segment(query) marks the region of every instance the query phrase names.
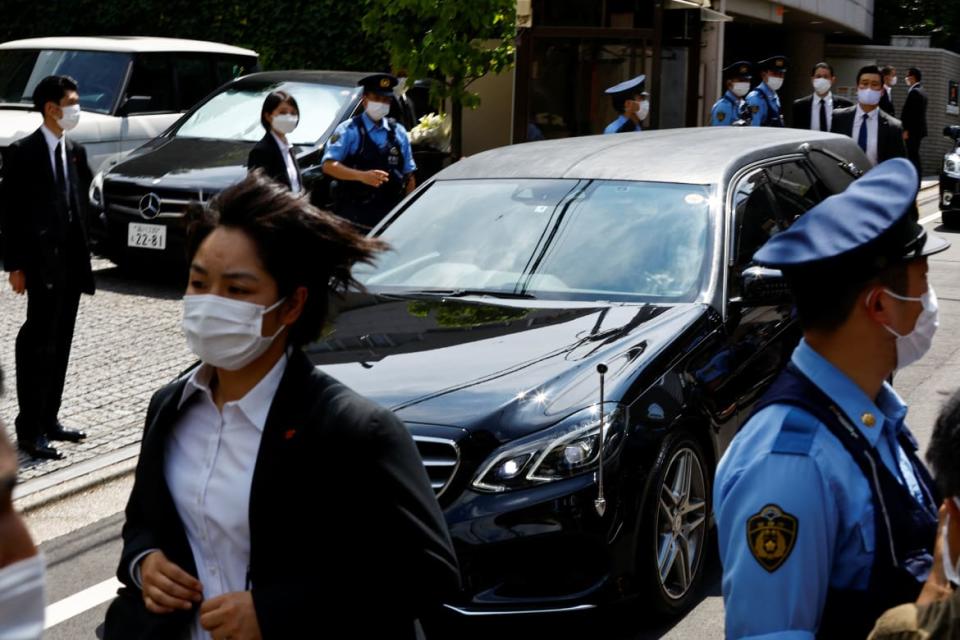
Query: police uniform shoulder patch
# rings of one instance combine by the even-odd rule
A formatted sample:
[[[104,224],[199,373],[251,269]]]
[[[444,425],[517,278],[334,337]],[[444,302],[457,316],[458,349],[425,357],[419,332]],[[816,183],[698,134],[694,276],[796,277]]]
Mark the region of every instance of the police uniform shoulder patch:
[[[758,113],[760,108],[759,105],[751,105],[750,108],[751,112],[754,113]]]
[[[721,122],[725,120],[726,114],[722,111],[718,111],[716,115],[717,120]]]
[[[778,506],[774,504],[767,504],[759,512],[748,519],[746,530],[749,548],[753,556],[764,569],[771,573],[777,570],[787,560],[793,549],[797,537],[799,521],[796,517],[784,511]]]
[[[336,143],[340,140],[341,136],[340,132],[335,132],[331,137],[329,140],[331,144],[335,144]]]

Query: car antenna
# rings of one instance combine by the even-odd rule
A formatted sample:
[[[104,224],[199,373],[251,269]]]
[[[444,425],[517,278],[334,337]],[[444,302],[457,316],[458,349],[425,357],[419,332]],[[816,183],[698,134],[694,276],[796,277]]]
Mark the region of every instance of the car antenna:
[[[597,365],[596,369],[600,377],[600,397],[599,414],[600,418],[599,437],[599,464],[597,473],[598,495],[594,502],[595,509],[600,517],[604,515],[606,508],[606,501],[604,493],[604,485],[603,481],[604,471],[605,427],[604,404],[604,393],[605,375],[608,370],[607,364],[602,362]]]

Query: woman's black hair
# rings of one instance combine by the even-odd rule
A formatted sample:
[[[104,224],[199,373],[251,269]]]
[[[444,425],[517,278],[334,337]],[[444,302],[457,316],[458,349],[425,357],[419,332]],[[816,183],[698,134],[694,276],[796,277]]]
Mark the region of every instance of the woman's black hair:
[[[371,263],[378,252],[388,248],[383,241],[362,235],[347,220],[311,205],[306,197],[297,195],[266,177],[259,169],[251,172],[239,183],[223,191],[204,205],[195,202],[188,208],[189,224],[187,245],[188,257],[191,262],[199,247],[212,230],[220,226],[243,231],[253,241],[266,271],[276,280],[280,297],[290,296],[298,287],[306,287],[308,294],[302,314],[290,330],[290,344],[300,347],[318,338],[324,326],[328,312],[329,294],[342,294],[351,288],[362,289],[362,285],[352,276],[351,269],[357,263]]]
[[[926,456],[934,476],[944,497],[955,497],[960,496],[960,391],[954,393],[941,410],[935,424]]]
[[[282,104],[287,104],[294,108],[299,115],[299,107],[294,97],[287,92],[277,90],[269,93],[265,98],[261,112],[261,123],[263,127],[267,132],[271,132],[271,125],[266,116],[270,114]]]

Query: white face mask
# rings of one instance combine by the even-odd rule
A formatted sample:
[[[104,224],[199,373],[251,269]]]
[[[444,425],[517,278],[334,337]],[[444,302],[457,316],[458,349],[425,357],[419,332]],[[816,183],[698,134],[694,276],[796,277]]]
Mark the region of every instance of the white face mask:
[[[646,119],[649,113],[650,107],[649,100],[644,100],[639,102],[639,106],[637,114],[639,120],[642,121]]]
[[[182,320],[182,328],[190,349],[201,361],[212,366],[231,371],[240,369],[252,362],[266,351],[275,339],[287,326],[281,326],[273,336],[262,336],[262,320],[264,315],[275,309],[284,302],[284,298],[268,308],[263,305],[230,299],[214,295],[185,295],[184,300],[184,312]]]
[[[950,517],[948,513],[942,531],[942,558],[944,574],[948,581],[957,587],[960,587],[960,557],[956,563],[954,563],[950,552],[948,531],[949,531]],[[960,498],[954,496],[953,500],[957,507],[960,508]]]
[[[44,559],[40,554],[7,566],[0,569],[0,633],[0,640],[19,640],[29,638],[40,638],[43,632],[45,619]]]
[[[57,121],[58,126],[65,131],[73,130],[78,124],[80,119],[81,109],[80,105],[71,105],[69,106],[61,107],[62,111],[62,116]]]
[[[892,76],[889,80],[888,86],[892,87],[896,85],[898,80],[897,76]]]
[[[741,98],[745,96],[749,93],[750,87],[750,82],[733,82],[731,90],[734,95]]]
[[[896,337],[897,369],[902,369],[919,360],[928,352],[931,346],[933,337],[939,325],[938,314],[938,301],[933,287],[929,286],[927,291],[920,297],[909,297],[898,295],[886,289],[883,290],[890,296],[899,300],[922,302],[923,309],[917,319],[914,329],[906,335],[901,335],[888,326],[884,325],[885,329]]]
[[[877,105],[881,99],[882,91],[868,88],[858,88],[858,100],[860,104],[871,106],[873,105]]]
[[[295,130],[298,124],[299,118],[296,114],[280,114],[273,117],[272,122],[273,128],[284,134],[288,134]]]
[[[377,102],[370,100],[367,104],[365,111],[370,118],[376,122],[378,122],[388,115],[390,108],[390,103],[385,103]]]
[[[832,82],[826,78],[820,77],[813,79],[812,83],[815,91],[819,94],[826,94],[830,90],[832,86]]]
[[[766,83],[770,89],[774,91],[778,91],[782,87],[784,80],[783,78],[774,76],[768,76]]]

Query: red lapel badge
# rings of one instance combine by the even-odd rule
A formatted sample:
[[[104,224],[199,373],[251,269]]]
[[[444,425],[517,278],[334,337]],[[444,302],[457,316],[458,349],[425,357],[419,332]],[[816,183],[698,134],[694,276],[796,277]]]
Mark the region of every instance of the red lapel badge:
[[[296,433],[296,429],[290,429],[285,432],[284,436],[286,440],[290,440],[294,437]]]

